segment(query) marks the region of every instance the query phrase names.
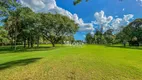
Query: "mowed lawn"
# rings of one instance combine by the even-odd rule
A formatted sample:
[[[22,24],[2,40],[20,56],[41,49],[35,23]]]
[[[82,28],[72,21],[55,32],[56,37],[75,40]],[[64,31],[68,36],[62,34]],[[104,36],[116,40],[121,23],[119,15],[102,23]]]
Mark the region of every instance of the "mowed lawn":
[[[9,50],[9,51],[0,50],[0,80],[142,80],[142,51],[140,48],[136,49],[126,48],[116,47],[112,47],[93,45],[86,45],[81,48],[77,47],[64,47],[62,46],[54,48],[48,47],[43,48],[39,49],[35,49],[36,51],[32,50],[20,51],[14,52]]]

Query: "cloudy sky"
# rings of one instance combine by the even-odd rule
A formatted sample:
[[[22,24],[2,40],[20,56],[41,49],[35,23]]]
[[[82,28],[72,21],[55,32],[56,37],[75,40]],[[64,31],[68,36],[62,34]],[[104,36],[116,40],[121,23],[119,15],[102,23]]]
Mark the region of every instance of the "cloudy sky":
[[[77,23],[79,24],[79,31],[76,33],[75,38],[76,39],[82,40],[85,38],[85,34],[88,33],[93,33],[95,30],[100,28],[100,26],[102,26],[104,30],[104,31],[111,28],[117,30],[121,27],[119,26],[124,26],[128,24],[131,21],[137,18],[141,18],[142,16],[142,0],[125,0],[121,1],[117,0],[88,0],[90,1],[86,3],[85,0],[79,4],[75,6],[73,4],[73,0],[21,0],[22,5],[30,7],[33,11],[38,12],[42,12],[46,13],[50,12],[54,14],[57,13],[67,16],[71,19],[72,19]]]

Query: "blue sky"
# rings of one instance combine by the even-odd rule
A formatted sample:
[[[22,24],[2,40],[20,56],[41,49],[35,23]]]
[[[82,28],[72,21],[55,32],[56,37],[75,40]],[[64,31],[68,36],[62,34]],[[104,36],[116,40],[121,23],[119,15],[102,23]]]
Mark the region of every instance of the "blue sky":
[[[73,0],[56,0],[58,6],[63,8],[71,12],[71,13],[75,13],[78,14],[79,17],[84,18],[82,19],[86,22],[90,22],[90,21],[94,20],[94,13],[97,12],[101,11],[102,9],[105,13],[105,14],[109,16],[109,15],[114,16],[118,15],[119,17],[123,17],[123,15],[128,14],[134,14],[134,17],[137,18],[141,18],[142,14],[141,16],[142,12],[142,7],[138,4],[141,4],[135,0],[126,0],[122,1],[116,0],[91,0],[86,3],[85,0],[79,4],[75,6],[72,4]],[[123,12],[123,7],[126,10],[124,11]]]
[[[79,24],[79,29],[77,33],[75,35],[75,39],[84,40],[86,32],[87,33],[91,33],[92,34],[96,31],[94,30],[101,28],[99,27],[103,27],[105,32],[108,29],[113,28],[111,29],[117,30],[121,27],[119,26],[124,26],[131,22],[133,20],[137,18],[141,18],[142,16],[142,0],[125,0],[121,1],[117,0],[90,0],[87,2],[84,0],[79,4],[75,6],[73,4],[73,0],[20,0],[21,4],[24,6],[31,8],[33,11],[38,12],[43,12],[47,13],[49,12],[54,14],[56,13],[64,15],[75,21],[75,23]]]
[[[75,13],[79,15],[78,16],[84,20],[84,22],[90,22],[95,20],[94,15],[95,12],[100,12],[102,10],[104,11],[106,16],[113,16],[113,18],[120,17],[118,18],[123,18],[124,15],[128,14],[132,14],[134,15],[133,19],[129,20],[131,21],[137,18],[141,18],[142,16],[142,8],[141,3],[140,1],[132,0],[126,0],[122,1],[116,0],[89,0],[86,4],[85,0],[79,4],[75,6],[72,3],[73,0],[56,0],[58,6],[63,8],[71,12],[71,13]],[[84,35],[85,32],[78,32],[75,36],[76,39],[83,39],[84,41],[84,37],[81,35]]]

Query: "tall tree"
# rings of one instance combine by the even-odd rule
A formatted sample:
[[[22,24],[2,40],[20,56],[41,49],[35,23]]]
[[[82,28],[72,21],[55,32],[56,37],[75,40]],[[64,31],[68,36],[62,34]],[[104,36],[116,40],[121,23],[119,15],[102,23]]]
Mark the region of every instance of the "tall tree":
[[[137,19],[135,20],[128,25],[122,29],[123,30],[119,32],[116,37],[118,39],[122,42],[124,40],[128,41],[132,41],[133,38],[137,38],[137,41],[142,43],[142,19]]]
[[[10,14],[6,20],[5,24],[6,28],[7,29],[9,33],[8,33],[12,39],[13,43],[14,41],[14,47],[16,51],[16,45],[17,37],[20,33],[20,26],[21,28],[20,22],[21,18],[20,20],[20,10],[15,10],[17,11],[11,11]]]
[[[24,43],[24,47],[26,47],[26,42],[28,42],[28,47],[33,47],[34,39],[34,38],[37,34],[38,33],[40,32],[35,32],[36,30],[34,29],[37,29],[37,25],[36,25],[39,21],[38,22],[36,13],[34,13],[31,9],[27,7],[22,7],[24,8],[20,8],[21,12],[20,14],[21,16],[20,15],[21,21],[21,28],[19,37],[22,38],[22,39]]]
[[[78,25],[77,24],[76,25],[74,21],[65,16],[58,14],[52,14],[48,13],[50,14],[43,14],[41,15],[43,28],[42,27],[43,36],[52,43],[53,47],[55,47],[55,43],[57,43],[65,37],[63,36],[67,36],[75,34],[78,29]]]

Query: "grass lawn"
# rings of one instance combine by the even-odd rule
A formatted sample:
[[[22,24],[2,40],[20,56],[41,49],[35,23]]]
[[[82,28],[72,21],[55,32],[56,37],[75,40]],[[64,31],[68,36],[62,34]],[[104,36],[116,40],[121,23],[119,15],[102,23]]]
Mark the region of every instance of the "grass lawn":
[[[0,48],[0,80],[142,80],[142,52],[141,48],[123,48],[118,46],[110,47],[106,46],[90,45],[85,45],[85,46],[81,48],[74,47],[55,47],[57,48],[45,47],[43,45],[43,48],[37,49],[36,48],[32,50],[32,49],[20,51],[20,50],[16,52],[12,51],[6,47],[7,48]]]

